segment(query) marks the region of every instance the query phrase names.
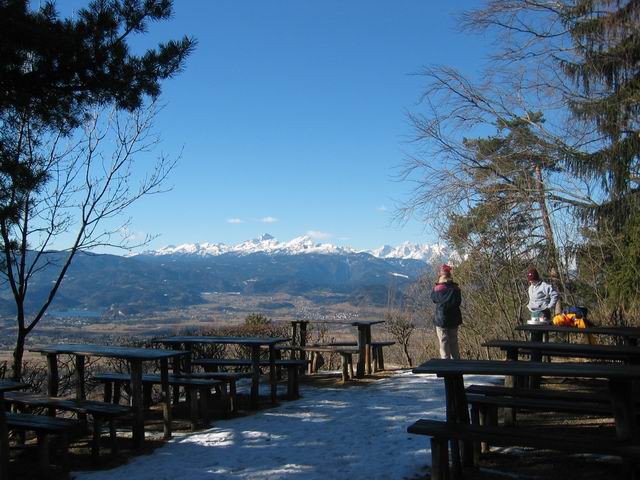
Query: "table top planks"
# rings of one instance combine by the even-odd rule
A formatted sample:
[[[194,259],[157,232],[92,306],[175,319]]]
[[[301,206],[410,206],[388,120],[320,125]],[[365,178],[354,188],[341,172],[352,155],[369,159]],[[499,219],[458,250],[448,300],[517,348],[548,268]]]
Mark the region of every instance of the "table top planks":
[[[174,336],[154,340],[155,343],[160,343],[168,345],[175,344],[191,344],[195,343],[204,344],[233,344],[249,346],[268,346],[290,341],[290,338],[270,337],[244,337],[222,336]]]
[[[54,344],[50,345],[31,348],[30,352],[38,352],[42,354],[68,354],[86,356],[96,356],[129,360],[159,360],[184,355],[188,355],[188,352],[175,350],[114,346],[87,344]]]
[[[549,324],[536,325],[519,325],[515,327],[518,331],[537,332],[551,332],[570,333],[585,334],[606,335],[635,338],[640,338],[640,327],[594,327],[580,328]]]
[[[432,359],[413,369],[413,373],[420,374],[435,374],[439,376],[454,375],[534,375],[558,377],[605,378],[619,380],[633,380],[640,379],[640,366],[581,362],[577,363],[567,362],[558,363],[546,362],[524,362],[493,360],[456,360]]]
[[[0,379],[0,393],[2,393],[11,391],[20,390],[28,387],[28,385],[24,383],[11,380],[7,379]]]
[[[503,350],[510,350],[508,349],[536,351],[544,354],[546,352],[552,353],[583,355],[595,356],[600,355],[604,358],[640,358],[640,348],[636,346],[579,344],[562,342],[536,342],[505,340],[493,340],[483,343],[483,346],[493,348],[499,348]]]

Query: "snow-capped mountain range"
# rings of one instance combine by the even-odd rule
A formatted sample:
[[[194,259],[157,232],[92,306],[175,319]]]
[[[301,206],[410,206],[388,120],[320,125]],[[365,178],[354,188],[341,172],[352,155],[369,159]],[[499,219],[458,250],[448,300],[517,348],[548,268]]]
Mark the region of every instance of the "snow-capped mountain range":
[[[288,241],[281,242],[269,234],[264,234],[258,238],[242,242],[236,245],[227,245],[223,243],[192,243],[164,247],[157,250],[145,251],[141,255],[161,256],[166,255],[195,255],[205,257],[227,254],[246,255],[258,253],[263,253],[275,255],[328,254],[337,255],[348,255],[362,253],[367,253],[377,258],[390,259],[410,259],[428,262],[448,257],[446,248],[440,245],[429,245],[406,242],[394,247],[388,245],[372,250],[359,250],[349,247],[342,247],[327,243],[317,243],[309,235],[301,236]]]

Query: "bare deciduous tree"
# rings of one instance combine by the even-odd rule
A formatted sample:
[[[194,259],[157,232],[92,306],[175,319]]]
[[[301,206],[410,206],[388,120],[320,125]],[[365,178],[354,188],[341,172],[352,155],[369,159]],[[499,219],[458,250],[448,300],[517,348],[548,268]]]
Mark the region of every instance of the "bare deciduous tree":
[[[162,185],[177,160],[161,155],[155,159],[150,158],[159,143],[159,137],[152,131],[152,122],[157,109],[154,103],[130,113],[113,110],[94,114],[86,121],[81,133],[65,140],[62,134],[44,139],[32,134],[28,116],[14,126],[19,129],[17,136],[23,142],[20,161],[45,180],[38,188],[31,189],[9,182],[5,194],[11,197],[10,203],[17,206],[14,217],[4,216],[0,223],[5,267],[2,272],[13,296],[16,308],[17,336],[13,357],[12,378],[20,379],[26,338],[38,324],[53,301],[76,254],[100,247],[127,249],[146,244],[150,237],[136,238],[128,229],[129,221],[121,216],[138,199],[162,191]],[[32,298],[30,287],[41,273],[57,269],[45,298]],[[151,168],[141,170],[137,164],[151,161]]]

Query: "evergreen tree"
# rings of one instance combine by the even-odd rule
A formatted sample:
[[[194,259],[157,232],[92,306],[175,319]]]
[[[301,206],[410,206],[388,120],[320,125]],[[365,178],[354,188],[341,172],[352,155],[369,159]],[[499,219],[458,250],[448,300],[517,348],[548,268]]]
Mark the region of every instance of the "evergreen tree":
[[[92,245],[86,239],[93,233],[99,220],[119,212],[139,197],[154,190],[166,175],[164,168],[157,169],[138,193],[128,191],[125,184],[129,179],[125,170],[130,165],[131,157],[114,155],[115,165],[102,171],[100,177],[86,176],[85,192],[99,191],[97,182],[102,182],[102,193],[84,196],[84,201],[75,202],[83,208],[76,238],[45,302],[30,319],[24,310],[30,277],[42,269],[43,256],[50,239],[72,225],[64,201],[70,202],[67,189],[79,192],[72,187],[73,180],[78,178],[78,165],[86,165],[86,173],[91,169],[91,162],[66,162],[56,149],[61,137],[73,135],[74,129],[90,119],[89,113],[96,107],[114,106],[118,109],[134,112],[130,126],[139,128],[133,137],[120,129],[119,145],[131,148],[149,128],[148,120],[141,111],[146,99],[159,96],[161,82],[179,72],[196,41],[186,37],[178,41],[169,41],[138,55],[131,53],[128,43],[132,35],[145,33],[150,22],[169,19],[172,11],[172,0],[96,0],[70,18],[60,19],[53,2],[48,2],[38,9],[31,9],[28,0],[0,0],[0,249],[2,253],[1,270],[15,300],[17,329],[12,378],[20,379],[26,337],[43,317],[76,253],[82,245]],[[30,235],[39,233],[43,238],[33,261],[26,261],[33,246],[29,244]],[[41,215],[49,215],[50,222],[44,227],[33,223]],[[97,142],[93,138],[87,150],[89,158]]]
[[[596,149],[574,158],[572,162],[576,170],[601,176],[612,203],[602,212],[611,216],[616,210],[621,210],[616,222],[623,223],[631,205],[636,206],[629,194],[637,190],[639,178],[640,140],[639,116],[640,112],[640,2],[633,0],[579,0],[563,10],[562,18],[572,37],[575,55],[573,59],[565,59],[560,62],[564,72],[571,78],[581,93],[569,102],[575,117],[591,123],[604,138],[596,144]]]

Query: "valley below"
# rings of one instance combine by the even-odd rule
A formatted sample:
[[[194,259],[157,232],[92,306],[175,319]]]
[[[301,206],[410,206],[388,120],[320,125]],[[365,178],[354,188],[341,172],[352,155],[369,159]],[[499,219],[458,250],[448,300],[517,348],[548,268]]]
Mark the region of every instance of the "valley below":
[[[363,319],[383,319],[386,307],[362,304],[358,305],[348,302],[340,302],[333,292],[319,292],[312,298],[284,293],[269,295],[209,292],[202,295],[203,304],[157,310],[152,312],[129,314],[116,310],[98,312],[91,310],[80,310],[52,312],[46,315],[28,337],[28,347],[56,342],[77,343],[93,342],[100,343],[117,343],[123,341],[142,341],[156,337],[243,324],[247,314],[258,313],[265,315],[275,323],[287,323],[295,319],[304,319],[312,321],[311,329],[320,327],[331,330],[332,334],[337,335],[352,328],[342,323]],[[6,356],[11,350],[15,341],[15,316],[2,316],[1,323],[0,348]]]

